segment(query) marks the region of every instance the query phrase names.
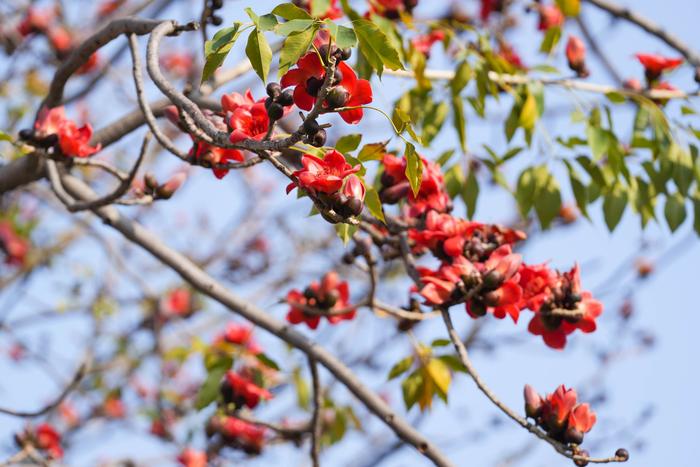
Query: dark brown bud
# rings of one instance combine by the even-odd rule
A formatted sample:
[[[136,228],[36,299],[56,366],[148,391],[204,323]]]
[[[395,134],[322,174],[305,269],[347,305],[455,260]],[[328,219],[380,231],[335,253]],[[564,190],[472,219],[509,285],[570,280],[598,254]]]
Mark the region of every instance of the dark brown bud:
[[[212,8],[215,9],[219,9],[223,7],[223,0],[212,0]]]
[[[215,26],[220,26],[223,22],[223,18],[220,16],[216,15],[212,15],[211,18],[211,23]]]
[[[315,77],[312,77],[307,80],[306,85],[306,90],[309,95],[316,97],[319,91],[323,84],[323,80]]]
[[[496,289],[501,286],[505,278],[504,278],[503,274],[496,270],[492,270],[485,275],[483,279],[483,284],[484,290],[490,291]]]
[[[340,49],[338,54],[336,55],[339,60],[344,61],[348,60],[352,55],[352,49],[350,48],[343,48],[345,49]]]
[[[565,432],[564,436],[564,440],[568,443],[576,444],[578,445],[583,442],[584,434],[580,431],[573,427],[569,427]]]
[[[311,136],[317,132],[321,129],[320,126],[316,120],[306,120],[303,125],[304,130],[306,134]]]
[[[478,317],[483,317],[486,313],[487,312],[486,307],[482,302],[475,300],[473,300],[470,305],[469,309],[472,315]]]
[[[323,60],[324,64],[328,65],[327,59],[330,57],[334,57],[337,53],[338,48],[334,45],[331,46],[329,51],[329,45],[327,44],[323,44],[319,49],[319,53],[321,56]]]
[[[348,199],[347,205],[348,209],[353,216],[358,216],[362,213],[363,207],[363,201],[356,197],[352,197]]]
[[[19,131],[18,135],[20,140],[25,141],[32,141],[34,137],[34,131],[30,129],[23,129]]]
[[[293,104],[294,103],[293,94],[293,90],[291,89],[286,89],[281,93],[277,99],[277,101],[280,105],[285,106],[289,106]]]
[[[574,460],[574,464],[580,467],[584,467],[588,465],[590,463],[586,460]],[[579,450],[578,455],[588,458],[589,456],[589,452],[585,450]]]
[[[273,98],[273,99],[280,95],[281,91],[282,92],[280,84],[275,82],[270,82],[266,87],[266,91],[268,95],[269,96]]]
[[[325,129],[321,128],[319,128],[319,129],[310,139],[309,143],[313,146],[317,147],[321,147],[324,146],[325,142],[326,142],[327,136]]]
[[[158,188],[159,184],[154,174],[149,172],[144,175],[144,183],[147,188],[152,191],[156,190]]]
[[[616,450],[615,455],[619,460],[625,461],[629,460],[629,453],[626,449],[622,448],[620,448]]]
[[[284,111],[283,107],[279,104],[275,103],[273,103],[267,108],[267,112],[270,119],[274,121],[278,120],[284,115]]]
[[[344,87],[340,86],[336,86],[330,90],[327,96],[326,101],[329,107],[336,108],[344,106],[347,102],[349,98],[349,93]]]

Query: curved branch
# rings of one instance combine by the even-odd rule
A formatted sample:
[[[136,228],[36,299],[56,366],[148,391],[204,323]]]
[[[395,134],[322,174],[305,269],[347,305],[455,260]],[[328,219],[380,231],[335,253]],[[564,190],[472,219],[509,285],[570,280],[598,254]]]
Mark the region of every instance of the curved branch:
[[[628,459],[623,457],[613,456],[606,458],[592,458],[574,453],[565,445],[555,440],[550,437],[536,426],[530,423],[501,401],[491,390],[481,378],[469,358],[467,349],[458,334],[454,327],[448,309],[440,310],[451,340],[460,359],[461,363],[465,366],[467,374],[470,376],[482,393],[507,416],[534,435],[552,445],[557,452],[562,455],[575,461],[594,463],[626,462]]]
[[[104,207],[92,211],[108,225],[120,232],[128,239],[146,250],[163,263],[172,269],[197,290],[256,325],[269,332],[313,358],[327,369],[359,399],[364,405],[387,425],[402,439],[413,446],[437,466],[449,466],[453,465],[438,448],[416,430],[406,421],[392,410],[383,399],[363,384],[349,368],[325,349],[307,338],[288,324],[274,318],[264,310],[235,295],[182,254],[166,246],[160,239],[137,223],[120,215],[118,211],[111,207]],[[64,179],[65,187],[77,198],[85,200],[94,199],[95,193],[78,178],[68,175]]]

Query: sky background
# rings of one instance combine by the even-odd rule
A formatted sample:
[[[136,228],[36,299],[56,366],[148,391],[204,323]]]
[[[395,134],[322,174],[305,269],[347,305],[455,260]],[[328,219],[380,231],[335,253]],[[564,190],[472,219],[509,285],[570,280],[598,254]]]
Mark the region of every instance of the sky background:
[[[667,227],[651,225],[642,233],[637,217],[628,211],[615,233],[607,233],[598,204],[591,208],[592,222],[581,221],[572,226],[533,236],[522,251],[526,262],[535,263],[550,260],[552,265],[567,270],[576,260],[581,264],[583,287],[597,293],[607,309],[593,335],[574,334],[565,352],[555,352],[526,332],[528,315],[516,325],[489,319],[483,334],[497,342],[507,340],[509,345],[475,349],[472,359],[483,377],[505,403],[521,411],[523,385],[527,382],[544,394],[562,383],[577,388],[598,412],[599,421],[584,443],[594,456],[609,456],[621,445],[630,449],[632,466],[696,466],[692,450],[699,434],[700,401],[694,396],[699,382],[695,359],[700,319],[694,297],[700,253],[690,220],[671,236]],[[532,447],[530,455],[513,465],[534,466],[572,465],[547,446],[510,422],[488,403],[466,375],[456,375],[447,407],[438,401],[420,429],[447,451],[457,465],[499,465],[510,454]],[[204,215],[210,218],[205,231],[214,231],[244,212],[235,201],[245,195],[235,174],[219,183],[207,171],[197,170],[171,204],[165,202],[142,220],[157,230],[163,226],[191,225]],[[54,291],[82,276],[86,281],[106,268],[98,245],[93,242],[72,250],[63,263],[70,266],[70,276],[43,275],[20,288],[0,292],[0,310],[10,306],[15,319],[43,305],[56,306],[63,298]],[[584,6],[585,19],[607,55],[624,76],[642,78],[641,68],[632,55],[637,52],[657,52],[676,56],[663,43],[624,23],[612,23],[607,15]],[[170,465],[160,441],[133,431],[131,426],[111,430],[88,429],[67,465],[90,466],[109,456],[138,451],[140,458],[153,456],[153,465]],[[696,19],[700,17],[700,2],[692,0],[619,1],[668,28],[692,46],[700,48]],[[56,386],[46,382],[46,374],[0,360],[0,374],[12,376],[0,382],[0,405],[27,409],[55,394]],[[78,354],[70,344],[89,332],[79,321],[63,318],[24,332],[28,341],[47,348],[46,358],[67,376]],[[327,226],[319,217],[305,218],[309,201],[285,197],[283,178],[272,176],[271,212],[288,212],[298,229],[310,237]],[[508,107],[490,106],[487,112],[495,117],[480,122],[472,112],[468,117],[468,138],[470,149],[479,153],[482,143],[498,149],[505,148],[501,122]],[[508,222],[515,210],[511,196],[482,182],[476,220]],[[572,94],[561,90],[547,90],[547,108],[556,116],[543,122],[549,135],[581,135],[583,127],[572,125],[563,109],[572,109]],[[324,452],[323,465],[356,466],[373,448],[362,443],[362,436],[351,434],[348,441]],[[378,320],[364,316],[343,328],[323,329],[323,337],[345,347],[364,335],[382,335]],[[132,105],[133,96],[102,94],[88,101],[98,129],[122,113],[106,110]],[[512,36],[527,65],[546,62],[545,58],[528,52],[539,47],[540,34],[533,34],[535,17],[524,17],[521,31]],[[412,85],[406,80],[388,77],[373,83],[376,105],[389,111],[395,98]],[[307,453],[276,446],[265,456],[244,465],[308,465]],[[430,465],[408,447],[381,465],[387,467]],[[368,114],[364,142],[377,141],[390,130],[381,116]],[[368,374],[369,381],[388,394],[393,405],[404,413],[398,381],[389,382]],[[425,154],[429,159],[458,144],[448,124]],[[657,262],[658,271],[644,282],[635,282],[633,262],[639,255]],[[616,315],[631,286],[634,290],[633,302],[635,311],[626,330],[622,332]],[[512,182],[525,164],[545,157],[537,143],[532,151],[508,165],[507,176]],[[625,350],[609,371],[598,372],[600,350],[617,346]],[[304,266],[304,274],[294,285],[301,286],[324,271],[329,262],[321,258]],[[275,291],[257,302],[280,318],[284,316],[285,308],[274,303],[285,291]],[[438,320],[422,325],[417,334],[425,342],[445,334]],[[23,423],[0,414],[0,439],[7,440]],[[246,19],[242,9],[248,2],[227,2],[225,22]],[[694,89],[690,70],[675,73],[670,80],[682,89]],[[193,248],[192,236],[174,232],[167,243],[180,248]],[[408,340],[382,358],[388,368],[409,350]],[[432,15],[444,2],[422,1],[416,16]],[[459,329],[466,330],[474,322],[457,308],[452,316]],[[591,82],[607,83],[609,78],[593,58]],[[154,289],[174,282],[174,275],[148,276]],[[176,3],[169,15],[188,18],[190,2]],[[228,282],[233,291],[249,296],[255,292],[251,284]],[[258,14],[268,13],[277,2],[257,1],[252,6]],[[449,59],[436,50],[429,67],[436,68],[449,64]],[[649,351],[636,352],[645,337],[653,337],[654,345]],[[619,122],[629,122],[632,110],[617,107]],[[226,90],[242,91],[252,80],[240,80]],[[93,2],[68,1],[72,13]],[[272,418],[281,412],[272,408],[261,410],[261,418]],[[67,219],[56,215],[52,229],[59,230]],[[379,445],[392,437],[384,429],[375,441]],[[113,239],[118,238],[94,221],[95,228]],[[572,200],[567,182],[562,182],[565,200]],[[161,163],[165,172],[178,164],[168,161]],[[171,43],[191,47],[185,37]],[[388,297],[402,289],[397,285],[386,291]],[[280,253],[280,262],[293,259],[293,255]],[[284,357],[284,350],[272,350],[273,357]],[[473,12],[476,2],[460,2]],[[127,286],[119,289],[122,296],[130,296]],[[233,53],[225,65],[238,63]],[[565,69],[559,53],[554,63]],[[0,335],[0,349],[10,339]],[[123,144],[133,146],[141,134]],[[129,70],[126,60],[116,69]],[[586,100],[596,96],[581,94],[576,97]],[[407,416],[412,419],[417,415],[415,407]],[[258,332],[263,343],[273,342]],[[350,400],[341,390],[338,399]],[[235,53],[242,53],[243,45],[239,43]],[[211,313],[222,313],[213,305]],[[605,390],[605,401],[598,397]],[[575,24],[568,31],[577,32]]]

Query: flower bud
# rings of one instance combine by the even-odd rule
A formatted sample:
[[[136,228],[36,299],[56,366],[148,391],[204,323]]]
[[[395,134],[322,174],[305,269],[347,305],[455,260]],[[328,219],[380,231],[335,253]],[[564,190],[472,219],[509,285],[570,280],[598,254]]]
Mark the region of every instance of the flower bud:
[[[483,286],[484,290],[490,291],[498,288],[503,283],[505,278],[503,274],[496,270],[490,270],[483,278]]]
[[[293,90],[291,89],[286,89],[281,93],[277,99],[277,101],[280,105],[285,106],[290,106],[294,103],[293,94]]]
[[[159,185],[159,184],[154,174],[150,172],[149,172],[144,175],[144,182],[145,186],[150,190],[148,191],[153,191],[157,189]]]
[[[281,88],[280,84],[275,82],[270,82],[266,87],[266,91],[268,95],[269,96],[274,99],[275,98],[280,95],[282,91]]]
[[[580,444],[583,442],[584,434],[575,428],[570,427],[565,431],[564,438],[565,442],[573,444]]]
[[[343,193],[349,198],[355,198],[363,201],[365,197],[366,190],[360,179],[355,175],[350,175],[346,180],[345,185],[343,189]]]
[[[586,56],[586,48],[582,40],[576,36],[573,35],[569,37],[566,47],[566,55],[569,67],[578,74],[579,77],[584,77],[588,75],[585,62]]]
[[[340,86],[336,86],[331,89],[327,96],[326,102],[330,108],[336,108],[344,106],[347,102],[349,98],[349,93],[344,87]]]
[[[273,103],[268,106],[267,111],[269,118],[274,121],[278,120],[282,117],[284,113],[284,109],[283,108],[280,104],[276,103]]]
[[[180,187],[187,177],[186,173],[180,172],[171,177],[166,183],[162,185],[157,188],[156,193],[157,197],[163,199],[169,199]]]
[[[351,215],[355,216],[359,216],[362,212],[363,208],[363,201],[358,198],[353,197],[348,199],[347,206],[349,211]]]
[[[574,460],[574,463],[576,466],[583,467],[587,466],[590,463],[586,460]],[[578,455],[586,457],[589,457],[589,452],[585,450],[578,450]]]
[[[380,199],[383,203],[390,204],[394,204],[407,196],[410,188],[407,184],[399,184],[384,189],[380,191]]]
[[[326,130],[322,128],[318,128],[320,129],[310,138],[309,143],[313,146],[318,147],[323,147],[326,141],[327,137]]]
[[[541,396],[530,385],[526,384],[524,388],[525,410],[526,415],[532,418],[536,418],[540,415],[542,407],[543,402]]]
[[[309,95],[316,97],[320,89],[323,84],[323,80],[322,80],[313,76],[307,80],[306,85],[306,90]]]
[[[618,458],[623,461],[625,461],[629,460],[629,453],[626,449],[622,448],[616,449],[615,456]]]

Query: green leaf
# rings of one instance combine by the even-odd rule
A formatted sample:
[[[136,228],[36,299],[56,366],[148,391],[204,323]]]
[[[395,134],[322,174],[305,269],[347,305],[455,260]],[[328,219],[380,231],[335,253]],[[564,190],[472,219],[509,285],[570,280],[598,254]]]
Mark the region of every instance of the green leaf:
[[[311,15],[315,17],[319,17],[323,15],[327,12],[331,5],[331,0],[310,0],[311,10]]]
[[[519,126],[528,131],[532,131],[534,128],[538,118],[538,114],[537,103],[535,98],[533,94],[528,93],[526,98],[521,109],[519,119]]]
[[[553,220],[558,216],[561,206],[561,198],[559,185],[557,181],[545,166],[541,166],[536,169],[535,176],[536,186],[535,196],[533,202],[534,208],[543,229],[548,228]]]
[[[256,27],[249,35],[245,51],[248,58],[253,68],[264,83],[265,81],[266,83],[272,57],[272,51],[262,31]]]
[[[594,161],[600,160],[605,153],[607,152],[610,141],[608,131],[598,127],[593,126],[589,126],[587,130],[587,135],[589,144]]]
[[[556,4],[565,16],[572,17],[578,16],[580,12],[580,0],[556,0]]]
[[[431,346],[432,347],[443,347],[447,346],[451,344],[451,341],[448,339],[436,339],[432,341]]]
[[[287,20],[302,19],[311,19],[311,17],[307,11],[297,6],[292,3],[285,3],[278,5],[273,9],[272,14],[279,16]]]
[[[448,366],[441,360],[437,358],[433,358],[428,363],[426,369],[428,373],[438,389],[445,395],[447,395],[451,381],[451,373]]]
[[[416,370],[403,381],[401,385],[402,387],[403,397],[407,411],[416,403],[423,389],[424,383],[424,375],[420,370]]]
[[[569,177],[570,183],[578,208],[587,219],[590,219],[587,211],[588,197],[588,192],[585,185],[571,163],[568,161],[564,161],[569,173]]]
[[[351,134],[340,137],[335,146],[336,150],[342,153],[345,153],[353,151],[358,147],[360,143],[362,138],[362,134]]]
[[[459,372],[467,372],[466,368],[461,361],[458,356],[450,354],[448,355],[444,355],[437,357],[437,358],[445,363],[451,370]]]
[[[416,153],[415,146],[407,141],[405,152],[405,157],[407,161],[407,164],[405,172],[413,193],[415,197],[419,192],[422,180],[423,164],[420,156]]]
[[[207,377],[205,381],[198,391],[195,401],[195,408],[199,410],[203,409],[216,400],[219,393],[219,388],[221,381],[225,374],[230,368],[230,364],[227,366],[223,360],[218,365],[209,369]]]
[[[382,160],[386,147],[386,143],[371,143],[365,145],[360,151],[358,155],[358,159],[363,162],[374,160]]]
[[[694,229],[697,234],[700,235],[700,194],[696,192],[692,199],[694,211]]]
[[[336,233],[343,242],[344,245],[347,245],[349,241],[357,230],[359,228],[355,225],[344,223],[339,223],[335,225]]]
[[[465,181],[463,172],[460,164],[456,164],[445,171],[444,175],[445,183],[445,187],[450,198],[450,199],[454,199],[457,195],[461,193],[463,189]]]
[[[284,36],[288,36],[293,33],[303,31],[309,28],[314,24],[314,20],[310,19],[296,19],[277,25],[275,28],[275,33]]]
[[[398,50],[393,47],[390,41],[377,25],[363,18],[359,18],[353,21],[353,25],[360,47],[361,52],[365,57],[372,68],[376,70],[378,75],[381,77],[384,67],[394,70],[404,69],[403,68]]]
[[[479,191],[479,185],[475,175],[474,170],[470,170],[463,188],[461,191],[462,198],[467,208],[467,214],[470,219],[473,218],[476,208]]]
[[[624,95],[618,92],[614,91],[605,94],[606,96],[612,103],[619,104],[625,103],[627,99]]]
[[[517,182],[515,196],[521,217],[526,218],[532,207],[537,187],[534,174],[535,170],[534,167],[529,167],[521,172]]]
[[[296,367],[293,371],[292,375],[292,379],[296,389],[297,401],[298,406],[304,409],[308,409],[310,405],[310,389],[306,381],[301,374],[301,371],[299,367]]]
[[[212,39],[205,42],[205,62],[201,81],[202,83],[208,80],[218,68],[222,65],[234,44],[240,33],[241,22],[237,22],[231,27],[225,28],[217,32]]]
[[[335,45],[340,48],[351,48],[357,46],[357,38],[354,29],[338,25],[330,19],[323,20],[334,39],[335,39]]]
[[[290,34],[285,40],[282,48],[280,52],[279,65],[279,70],[278,75],[281,76],[285,74],[308,50],[312,42],[317,29],[316,27],[310,27],[308,29]]]
[[[0,141],[4,141],[13,142],[14,140],[14,139],[11,135],[0,130]]]
[[[625,210],[628,199],[627,193],[621,186],[617,185],[612,191],[604,196],[603,206],[604,218],[610,232],[612,232],[619,223]]]
[[[266,366],[277,371],[280,371],[280,368],[278,364],[272,359],[264,353],[263,354],[262,352],[255,355],[258,360]]]
[[[473,72],[468,62],[464,59],[457,67],[455,71],[455,76],[450,82],[450,88],[453,96],[459,95],[463,89],[467,86],[473,75]]]
[[[561,37],[562,31],[560,27],[556,26],[550,28],[545,32],[545,36],[541,44],[540,49],[541,52],[549,54],[551,53],[558,43]]]
[[[387,380],[391,380],[404,373],[410,369],[415,358],[411,355],[401,360],[394,365],[391,369],[388,375]]]
[[[664,209],[664,214],[668,225],[671,231],[675,232],[680,225],[685,221],[687,215],[683,196],[679,193],[675,193],[674,195],[666,197],[666,201]]]
[[[466,128],[466,118],[464,110],[464,105],[462,99],[457,95],[452,97],[453,123],[458,136],[462,152],[466,152],[466,141],[467,137]]]
[[[386,223],[385,217],[383,211],[382,204],[379,197],[378,193],[374,187],[370,186],[366,186],[365,204],[373,216],[378,219],[384,223]]]

